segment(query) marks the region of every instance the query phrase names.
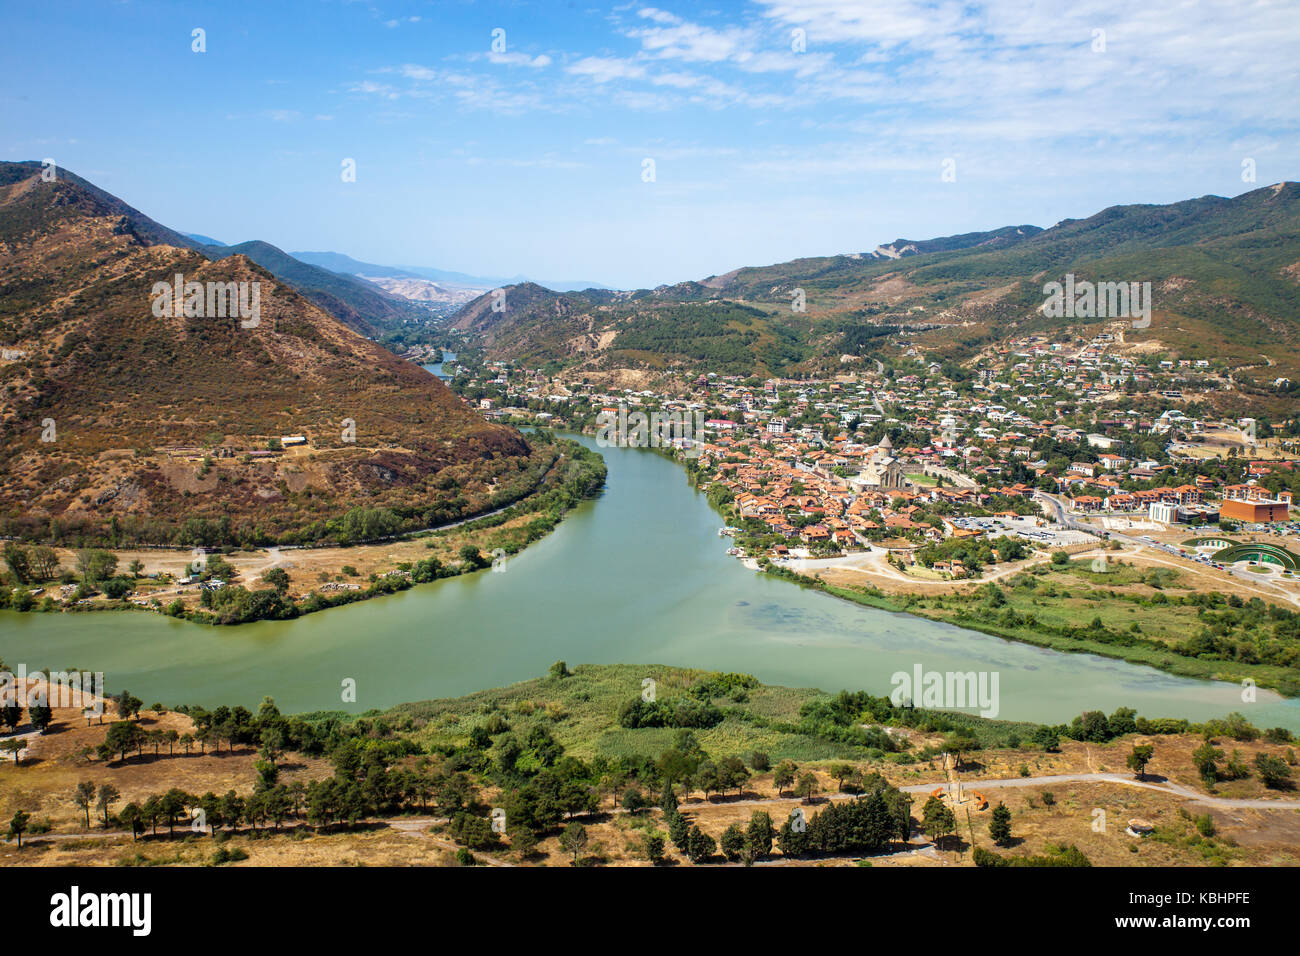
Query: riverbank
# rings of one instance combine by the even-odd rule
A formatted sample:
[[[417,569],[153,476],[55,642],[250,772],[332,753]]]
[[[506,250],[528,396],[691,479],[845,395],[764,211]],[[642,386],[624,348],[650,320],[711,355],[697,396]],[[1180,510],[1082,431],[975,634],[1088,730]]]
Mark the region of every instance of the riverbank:
[[[570,436],[605,459],[609,478],[600,499],[577,504],[552,532],[505,563],[506,573],[463,574],[308,618],[263,621],[239,627],[201,628],[158,614],[23,614],[0,610],[0,654],[10,665],[58,662],[105,673],[111,691],[127,688],[143,699],[255,706],[269,693],[289,712],[340,709],[352,713],[501,686],[541,673],[556,659],[594,664],[655,663],[750,673],[766,683],[797,687],[845,687],[878,695],[890,693],[892,675],[922,666],[930,672],[999,672],[1002,718],[1056,723],[1083,711],[1133,707],[1146,714],[1204,720],[1244,709],[1256,725],[1300,729],[1300,703],[1260,688],[1256,704],[1243,709],[1240,685],[1194,680],[1092,654],[1069,655],[910,614],[894,614],[826,596],[743,568],[717,536],[718,516],[705,497],[680,480],[680,466],[643,450],[599,447],[590,437]],[[343,681],[357,693],[340,699]]]
[[[70,570],[29,587],[0,587],[0,606],[30,612],[87,612],[117,610],[146,610],[201,623],[231,625],[263,620],[281,620],[402,591],[419,584],[490,568],[497,570],[526,547],[549,533],[573,506],[602,492],[606,471],[600,456],[578,443],[543,433],[543,446],[554,447],[555,455],[532,495],[485,515],[371,542],[339,546],[225,550],[145,549],[97,550],[91,553],[54,548],[58,568],[85,566],[80,580]],[[84,572],[92,563],[96,569],[94,579]]]
[[[727,831],[765,812],[777,831],[797,811],[809,819],[868,793],[890,794],[904,828],[882,844],[803,845],[786,831],[757,855],[776,865],[852,865],[868,855],[873,865],[975,864],[996,804],[1010,808],[1014,839],[994,849],[1000,855],[1049,857],[1066,845],[1097,865],[1295,865],[1300,844],[1292,734],[1235,721],[1152,720],[1127,711],[1050,727],[895,705],[885,698],[765,684],[746,674],[657,666],[568,666],[556,661],[544,676],[459,697],[408,703],[363,718],[336,713],[286,716],[268,699],[253,712],[234,707],[154,706],[101,722],[83,719],[79,706],[55,706],[49,733],[25,733],[18,761],[0,760],[0,820],[22,810],[26,835],[0,844],[0,865],[409,865],[476,861],[496,865],[568,865],[572,858],[561,834],[576,822],[590,832],[588,865],[706,864],[736,859]],[[630,707],[642,702],[648,679],[669,718],[690,701],[690,738],[677,735],[678,720],[632,726]],[[957,833],[926,835],[927,801],[932,794],[951,808],[962,825]],[[710,845],[691,849],[661,806],[664,792]],[[358,786],[357,748],[383,747],[385,762],[364,768],[368,786]],[[102,805],[84,806],[76,800],[82,781],[108,789]],[[1197,755],[1208,736],[1223,747],[1210,775]],[[1081,807],[1110,817],[1111,829],[1079,825]],[[1154,825],[1147,837],[1123,836],[1122,827],[1135,817]],[[510,824],[502,834],[488,827],[490,808],[502,808]],[[647,858],[645,837],[658,833],[660,859]],[[1146,753],[1140,774],[1127,769],[1140,749]],[[274,740],[275,763],[264,760],[266,740]]]
[[[1200,567],[1181,568],[1112,545],[1097,558],[1067,558],[1064,550],[1091,554],[1085,546],[1039,552],[1029,561],[1008,562],[986,577],[945,581],[912,581],[863,572],[870,582],[863,587],[846,583],[847,572],[831,564],[807,576],[752,555],[743,559],[744,566],[869,607],[918,617],[1056,651],[1093,654],[1196,679],[1242,683],[1244,703],[1251,702],[1255,686],[1271,688],[1286,697],[1300,697],[1300,669],[1293,663],[1300,654],[1300,614],[1279,605],[1268,605],[1256,595],[1215,591]],[[684,468],[689,486],[699,491],[704,484],[700,470],[685,466],[680,455],[664,448],[653,450]],[[740,521],[735,512],[715,494],[705,494],[710,506],[727,525]]]
[[[1040,602],[1032,602],[1038,614],[1031,613],[1026,606],[1031,602],[1015,600],[1014,586],[1009,592],[998,588],[1002,603],[990,591],[981,596],[973,590],[948,595],[948,604],[943,596],[891,595],[871,586],[863,588],[831,584],[816,576],[802,575],[768,563],[759,566],[762,572],[864,606],[938,621],[1001,638],[1071,654],[1092,654],[1150,667],[1178,676],[1217,681],[1253,682],[1257,686],[1271,688],[1286,697],[1300,697],[1300,679],[1293,668],[1236,661],[1205,660],[1176,652],[1166,643],[1108,627],[1097,614],[1089,624],[1059,623],[1049,628],[1039,621],[1037,616],[1051,611]],[[1153,613],[1167,615],[1179,608],[1177,597],[1162,608],[1153,608]],[[1063,602],[1079,600],[1068,591],[1055,607],[1058,612],[1064,611]],[[1125,600],[1110,590],[1108,600]]]

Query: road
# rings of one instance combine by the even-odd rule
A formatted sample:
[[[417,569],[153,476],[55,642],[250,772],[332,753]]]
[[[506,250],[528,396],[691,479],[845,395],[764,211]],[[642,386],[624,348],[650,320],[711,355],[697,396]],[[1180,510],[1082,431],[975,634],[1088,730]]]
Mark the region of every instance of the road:
[[[1116,531],[1102,531],[1087,523],[1078,520],[1068,513],[1059,499],[1040,490],[1034,494],[1035,500],[1047,504],[1057,521],[1069,528],[1099,537],[1105,537],[1133,547],[1147,560],[1151,560],[1177,568],[1185,563],[1207,573],[1219,570],[1203,563],[1189,559],[1182,555],[1177,547],[1153,542]],[[1247,583],[1250,590],[1267,597],[1277,598],[1300,607],[1300,595],[1244,569],[1229,565],[1221,569],[1223,573]],[[1174,561],[1160,561],[1149,556],[1148,550],[1170,556]]]

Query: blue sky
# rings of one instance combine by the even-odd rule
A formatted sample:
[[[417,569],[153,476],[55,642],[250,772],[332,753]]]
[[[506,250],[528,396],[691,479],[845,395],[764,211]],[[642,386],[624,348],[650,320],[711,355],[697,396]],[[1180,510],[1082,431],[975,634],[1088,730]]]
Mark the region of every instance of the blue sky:
[[[170,226],[235,242],[258,237],[286,249],[334,250],[374,262],[415,264],[488,275],[592,280],[619,287],[651,286],[804,256],[868,250],[882,242],[1081,217],[1117,203],[1165,202],[1212,193],[1229,196],[1300,174],[1300,3],[1091,0],[1056,2],[758,0],[749,3],[629,4],[491,2],[55,3],[7,5],[0,34],[0,158],[57,160]],[[205,30],[206,53],[192,52],[193,29]],[[341,163],[356,160],[356,182],[342,182]],[[1245,160],[1254,160],[1256,183],[1242,181]],[[504,30],[504,52],[492,50],[493,30]],[[654,160],[654,182],[644,181],[645,160]]]

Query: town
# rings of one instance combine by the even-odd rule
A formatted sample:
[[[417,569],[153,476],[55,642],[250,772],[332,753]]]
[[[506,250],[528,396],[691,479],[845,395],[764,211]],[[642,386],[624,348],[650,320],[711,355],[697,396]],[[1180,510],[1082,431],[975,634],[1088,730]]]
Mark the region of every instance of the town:
[[[756,567],[769,561],[798,570],[857,569],[891,590],[907,590],[907,584],[970,579],[1051,551],[1157,553],[1218,578],[1226,589],[1237,575],[1277,602],[1300,603],[1300,526],[1290,515],[1299,480],[1300,438],[1295,420],[1277,429],[1264,419],[1215,417],[1207,399],[1229,387],[1230,372],[1206,360],[1185,360],[1123,348],[1123,324],[1084,336],[1028,336],[985,351],[971,369],[929,358],[914,346],[903,345],[895,359],[870,370],[855,356],[843,356],[844,373],[821,379],[756,378],[693,370],[659,375],[644,387],[608,387],[609,375],[578,370],[557,374],[475,357],[463,347],[446,369],[453,389],[492,420],[593,432],[593,423],[633,410],[655,420],[703,421],[703,434],[667,428],[652,444],[674,448],[695,483],[731,521],[719,533],[736,539],[731,552]],[[1278,378],[1272,387],[1286,392],[1291,382]]]

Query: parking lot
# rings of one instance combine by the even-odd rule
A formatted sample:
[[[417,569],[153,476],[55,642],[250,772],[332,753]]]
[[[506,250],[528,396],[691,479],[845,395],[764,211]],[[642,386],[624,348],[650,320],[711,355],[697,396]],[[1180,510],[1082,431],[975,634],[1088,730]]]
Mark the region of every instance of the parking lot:
[[[982,530],[990,538],[1006,536],[1022,538],[1041,548],[1057,548],[1097,541],[1095,537],[1082,532],[1044,523],[1041,519],[1035,517],[1007,518],[967,518],[954,519],[954,524],[959,527]]]

